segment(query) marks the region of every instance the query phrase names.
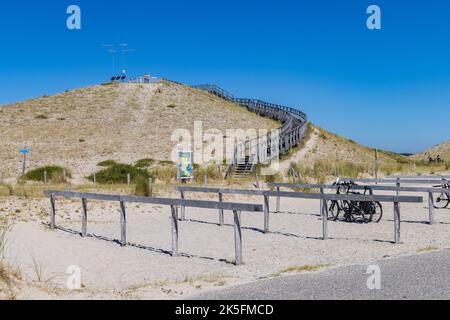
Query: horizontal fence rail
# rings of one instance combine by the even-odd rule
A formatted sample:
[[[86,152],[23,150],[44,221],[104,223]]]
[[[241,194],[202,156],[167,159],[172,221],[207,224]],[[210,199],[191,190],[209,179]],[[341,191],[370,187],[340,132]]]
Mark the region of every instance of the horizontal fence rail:
[[[449,179],[450,181],[450,175],[428,175],[414,176],[410,176],[406,175],[402,176],[401,175],[399,176],[387,176],[386,179],[398,179],[396,178],[405,179]]]
[[[328,220],[328,210],[327,201],[348,201],[371,202],[386,202],[393,203],[394,207],[395,243],[400,243],[400,225],[401,221],[400,214],[400,203],[423,203],[423,197],[415,196],[370,195],[344,194],[325,194],[322,187],[320,193],[291,192],[275,191],[252,190],[225,189],[215,188],[178,187],[176,188],[181,194],[181,198],[185,199],[185,192],[208,193],[214,193],[219,195],[219,200],[222,201],[224,194],[244,195],[255,196],[264,196],[264,232],[269,233],[269,222],[270,212],[269,203],[270,197],[277,197],[277,212],[280,212],[280,198],[296,198],[316,200],[320,200],[320,211],[322,219],[323,229],[323,240],[328,239],[328,230],[327,226]],[[220,224],[223,225],[223,210],[219,210],[219,216]],[[185,210],[182,206],[182,219],[185,219]]]
[[[178,256],[178,242],[179,236],[178,219],[178,206],[197,208],[215,209],[224,210],[231,210],[234,214],[235,254],[235,261],[236,265],[242,264],[242,239],[241,212],[263,212],[263,206],[258,204],[237,203],[194,200],[159,198],[153,198],[129,196],[100,194],[59,191],[45,191],[45,195],[50,197],[51,210],[50,215],[50,229],[56,229],[56,197],[77,198],[81,199],[83,211],[82,216],[82,228],[81,237],[87,236],[88,215],[87,208],[87,200],[111,201],[120,203],[120,225],[121,235],[120,243],[123,247],[127,245],[126,234],[126,203],[136,203],[160,205],[171,206],[172,247],[172,256]]]
[[[435,214],[434,201],[433,194],[439,194],[446,193],[450,192],[449,189],[438,188],[416,187],[383,186],[377,185],[354,185],[350,188],[351,190],[368,191],[372,196],[375,191],[392,191],[397,193],[397,196],[400,196],[400,192],[421,193],[428,193],[429,207],[429,224],[431,225],[435,223]],[[345,189],[347,186],[337,185],[306,184],[298,183],[268,183],[268,186],[276,188],[280,191],[280,188],[298,189],[309,189],[332,190]]]
[[[444,179],[439,179],[441,180],[435,179],[356,179],[344,178],[340,178],[341,183],[342,182],[355,182],[366,183],[387,184],[399,184],[397,183],[404,184],[431,184],[438,185],[443,183],[443,182],[447,183],[448,181]]]

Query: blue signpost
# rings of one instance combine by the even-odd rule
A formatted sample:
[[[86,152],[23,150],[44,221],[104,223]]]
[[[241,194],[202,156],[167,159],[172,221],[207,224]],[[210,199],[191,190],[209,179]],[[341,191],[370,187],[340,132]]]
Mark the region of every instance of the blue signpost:
[[[23,154],[23,162],[22,175],[25,175],[26,167],[27,154],[29,153],[29,149],[25,148],[23,149],[21,149],[20,152],[21,153]]]

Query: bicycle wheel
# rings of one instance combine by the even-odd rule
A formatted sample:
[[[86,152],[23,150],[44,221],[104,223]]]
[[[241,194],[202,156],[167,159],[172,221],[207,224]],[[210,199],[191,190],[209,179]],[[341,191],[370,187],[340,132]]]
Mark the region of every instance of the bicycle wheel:
[[[344,213],[344,215],[342,221],[349,222],[353,222],[353,216],[352,214],[353,208],[352,204],[348,201],[343,201],[342,204],[342,209],[341,209]]]
[[[448,193],[436,193],[438,194],[433,194],[434,202],[434,207],[437,209],[444,209],[448,207],[450,203],[450,197]]]
[[[371,222],[379,223],[381,221],[383,214],[383,209],[381,203],[377,202],[373,202],[372,205],[372,213],[373,211]]]
[[[363,223],[368,223],[372,221],[374,210],[373,203],[369,202],[360,202],[357,204],[359,212],[358,213],[358,217],[357,221]]]
[[[328,211],[329,213],[329,219],[333,221],[337,221],[339,217],[339,215],[341,211],[341,209],[338,202],[336,201],[331,201],[331,204]]]

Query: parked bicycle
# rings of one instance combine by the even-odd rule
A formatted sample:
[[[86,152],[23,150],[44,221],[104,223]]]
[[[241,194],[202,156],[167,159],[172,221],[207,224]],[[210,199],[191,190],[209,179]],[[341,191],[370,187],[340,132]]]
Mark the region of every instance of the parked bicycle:
[[[434,203],[434,207],[437,209],[444,209],[448,207],[450,203],[450,191],[449,192],[437,193],[433,193]],[[435,188],[448,189],[450,189],[450,188],[450,184],[446,183],[445,184],[434,186]]]
[[[340,221],[366,223],[374,222],[377,223],[381,221],[383,214],[383,209],[381,203],[377,202],[363,201],[356,201],[340,200],[338,201],[331,201],[329,212],[333,221]],[[361,195],[361,193],[354,191],[354,187],[358,185],[352,181],[341,183],[337,182],[332,185],[338,185],[337,194],[357,194]],[[367,195],[368,191],[370,191],[370,187],[365,187],[363,195]]]

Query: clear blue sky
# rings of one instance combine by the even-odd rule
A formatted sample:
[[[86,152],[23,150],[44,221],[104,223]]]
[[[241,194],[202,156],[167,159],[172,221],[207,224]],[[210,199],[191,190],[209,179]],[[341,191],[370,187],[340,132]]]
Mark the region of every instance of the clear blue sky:
[[[105,81],[111,74],[111,58],[101,43],[127,43],[136,50],[125,59],[128,74],[150,73],[190,84],[215,83],[239,96],[261,98],[269,101],[298,107],[307,113],[313,122],[329,130],[370,146],[401,152],[415,152],[450,139],[450,54],[450,0],[389,1],[279,0],[275,1],[237,0],[220,1],[84,0],[41,0],[4,1],[0,5],[0,105]],[[82,8],[82,31],[69,31],[66,27],[66,7],[75,3]],[[366,28],[366,8],[372,3],[382,8],[382,31],[371,31]]]

